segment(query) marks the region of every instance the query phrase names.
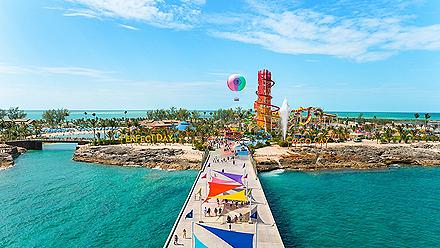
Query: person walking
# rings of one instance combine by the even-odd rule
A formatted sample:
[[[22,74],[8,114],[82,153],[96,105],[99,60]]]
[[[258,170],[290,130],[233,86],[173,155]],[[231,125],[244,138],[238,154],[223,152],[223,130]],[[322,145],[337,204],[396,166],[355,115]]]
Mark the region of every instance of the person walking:
[[[218,212],[216,211],[218,211],[216,207],[214,210],[215,215],[216,217]]]
[[[231,223],[232,221],[231,217],[228,215],[227,218],[227,223]]]
[[[183,239],[186,239],[187,238],[186,233],[187,235],[186,230],[187,229],[183,229]]]
[[[178,245],[178,236],[177,233],[174,237],[174,245]]]

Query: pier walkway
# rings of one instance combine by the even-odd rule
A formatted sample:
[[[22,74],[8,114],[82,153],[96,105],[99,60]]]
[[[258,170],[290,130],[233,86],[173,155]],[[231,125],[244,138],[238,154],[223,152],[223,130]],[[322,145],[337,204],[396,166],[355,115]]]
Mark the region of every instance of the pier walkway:
[[[284,247],[280,235],[256,172],[250,155],[239,155],[232,159],[233,153],[219,149],[208,154],[184,205],[169,235],[164,247],[271,247]],[[223,199],[211,198],[205,201],[212,184],[211,196],[215,186],[224,185],[238,185],[238,180],[243,183],[237,188],[216,195]],[[235,201],[228,200],[227,204],[224,199],[238,197],[244,191],[246,195],[242,197],[252,201],[241,204],[241,200]],[[228,178],[225,174],[244,175],[239,180]],[[221,209],[222,214],[215,214],[213,209]],[[241,212],[241,220],[234,222],[234,218],[239,217]],[[229,215],[233,223],[226,223]],[[209,207],[211,211],[210,216],[205,212]],[[179,241],[175,245],[175,234]],[[186,232],[186,238],[183,237],[184,228]],[[217,160],[227,160],[221,163]],[[251,221],[248,220],[251,215]]]

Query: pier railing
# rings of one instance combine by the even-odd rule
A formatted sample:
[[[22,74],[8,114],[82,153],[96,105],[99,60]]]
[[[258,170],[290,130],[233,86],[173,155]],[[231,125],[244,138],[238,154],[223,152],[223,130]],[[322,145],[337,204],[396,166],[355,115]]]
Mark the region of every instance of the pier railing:
[[[249,147],[250,146],[245,145],[248,151],[249,157],[250,160],[256,175],[258,175],[257,166],[256,160],[254,159],[253,152]]]
[[[255,159],[254,158],[252,153],[249,153],[249,157],[254,170],[256,175],[258,174],[257,168],[257,164]]]
[[[202,159],[201,166],[201,168],[191,188],[190,192],[187,197],[181,209],[169,235],[168,236],[166,241],[164,245],[164,248],[168,247],[173,238],[172,236],[176,229],[178,225],[180,219],[183,215],[186,207],[195,189],[197,183],[200,177],[206,166],[207,162],[209,159],[209,151],[210,150],[206,149]]]

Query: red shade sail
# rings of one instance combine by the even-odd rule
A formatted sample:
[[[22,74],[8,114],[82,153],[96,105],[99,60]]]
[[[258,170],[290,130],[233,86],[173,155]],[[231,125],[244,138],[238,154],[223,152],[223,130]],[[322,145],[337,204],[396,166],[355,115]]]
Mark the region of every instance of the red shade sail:
[[[212,198],[210,197],[216,196],[227,191],[234,189],[243,185],[229,184],[221,184],[210,182],[209,183],[209,193],[207,197],[207,199]]]

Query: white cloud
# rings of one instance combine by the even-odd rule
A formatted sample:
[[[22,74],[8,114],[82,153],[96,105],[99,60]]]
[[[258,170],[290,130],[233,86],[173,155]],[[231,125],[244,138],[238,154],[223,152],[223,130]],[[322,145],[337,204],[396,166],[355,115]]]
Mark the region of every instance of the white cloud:
[[[0,65],[0,74],[14,74],[25,73],[29,71],[27,68],[22,67],[13,65],[1,64]]]
[[[82,15],[86,14],[87,15],[109,18],[119,18],[144,22],[154,26],[177,29],[189,29],[196,23],[201,12],[200,7],[206,2],[203,0],[198,0],[194,1],[186,0],[182,0],[174,4],[167,3],[166,1],[160,0],[84,0],[71,0],[70,2],[78,6],[78,10],[72,14]]]
[[[125,28],[126,29],[133,30],[137,31],[140,30],[140,29],[133,26],[123,24],[119,24],[119,26]]]
[[[108,78],[111,73],[113,73],[114,72],[104,71],[95,69],[80,67],[37,67],[37,70],[41,72],[45,72],[53,74],[59,74],[75,76],[80,76],[92,78]]]
[[[67,12],[69,13],[65,13],[62,15],[69,17],[82,17],[93,18],[100,19],[93,11],[83,10],[76,10],[78,11]]]
[[[58,74],[61,75],[78,76],[96,79],[110,79],[110,77],[114,72],[82,67],[52,67],[30,66],[20,66],[14,65],[0,64],[0,73],[9,74],[27,74],[31,73],[38,74],[50,74],[54,75]]]
[[[63,16],[70,17],[83,17],[97,19],[101,19],[96,12],[93,11],[88,9],[78,8],[70,8],[54,7],[50,7],[48,6],[43,8],[50,10],[55,10],[64,12],[63,15]]]
[[[219,12],[201,13],[206,0],[177,0],[172,3],[162,0],[70,0],[71,6],[63,11],[65,16],[81,16],[91,18],[123,19],[147,24],[163,28],[182,29],[190,29],[196,26],[213,36],[236,41],[258,45],[264,48],[275,52],[287,54],[312,54],[333,56],[352,59],[358,61],[383,60],[403,50],[440,50],[440,24],[418,26],[407,23],[417,18],[405,11],[416,4],[420,4],[420,0],[382,0],[378,1],[364,0],[347,0],[321,1],[314,5],[305,1],[280,1],[246,0],[245,11],[230,12],[226,13]],[[118,24],[123,28],[137,30],[139,28],[124,24]]]
[[[224,25],[219,28],[209,30],[211,35],[218,37],[258,45],[275,52],[289,54],[313,54],[328,55],[353,59],[359,61],[381,60],[389,57],[402,50],[440,50],[440,24],[424,26],[405,25],[406,16],[392,16],[388,13],[382,15],[375,10],[375,16],[364,13],[341,16],[326,14],[310,9],[297,8],[293,10],[289,10],[274,8],[257,1],[249,2],[258,11],[251,15],[247,14],[242,16],[242,22],[231,25]],[[399,6],[403,3],[398,1]]]
[[[227,77],[231,74],[227,72],[207,72],[207,74],[213,76],[226,78]]]
[[[151,88],[163,89],[163,88],[180,90],[184,89],[195,88],[214,87],[223,86],[222,81],[220,82],[211,80],[209,81],[171,81],[135,80],[117,77],[118,73],[113,71],[106,71],[92,68],[80,67],[56,67],[34,66],[27,66],[9,65],[0,63],[0,74],[21,74],[32,75],[36,77],[41,76],[45,78],[51,78],[54,76],[61,75],[70,77],[76,81],[76,77],[83,77],[86,81],[90,80],[97,84],[102,84],[111,85],[115,87],[125,87],[128,85],[134,88],[137,87],[147,86]]]

